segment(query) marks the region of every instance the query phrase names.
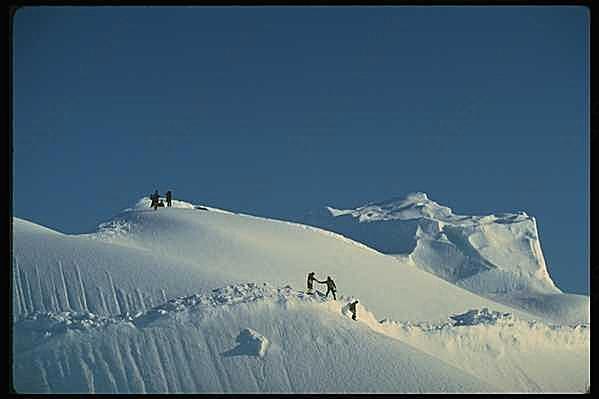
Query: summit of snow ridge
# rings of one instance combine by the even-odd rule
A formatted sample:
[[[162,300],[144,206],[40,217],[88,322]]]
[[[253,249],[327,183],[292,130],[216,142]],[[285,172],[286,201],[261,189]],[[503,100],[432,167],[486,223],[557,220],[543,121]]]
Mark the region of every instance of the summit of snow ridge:
[[[151,198],[147,197],[143,197],[137,201],[133,208],[129,208],[124,211],[136,210],[149,209],[151,204]],[[172,208],[194,209],[196,207],[192,204],[184,201],[172,199]]]
[[[151,202],[150,198],[146,196],[139,199],[132,207],[124,209],[106,221],[99,224],[96,231],[88,235],[90,238],[100,238],[112,241],[118,238],[122,239],[135,231],[140,231],[149,224],[154,226],[154,228],[161,227],[172,226],[188,219],[185,212],[190,211],[208,211],[226,214],[234,214],[233,212],[176,199],[172,199],[170,207],[160,207],[159,210],[154,210],[151,206]]]
[[[228,214],[234,214],[234,212],[208,206],[203,204],[193,203],[173,198],[171,202],[171,207],[167,207],[167,209],[191,209],[218,212]],[[151,207],[151,200],[148,196],[144,196],[138,200],[132,208],[128,208],[124,209],[121,213],[126,213],[130,212],[139,211],[153,210]],[[161,195],[160,199],[165,200]]]

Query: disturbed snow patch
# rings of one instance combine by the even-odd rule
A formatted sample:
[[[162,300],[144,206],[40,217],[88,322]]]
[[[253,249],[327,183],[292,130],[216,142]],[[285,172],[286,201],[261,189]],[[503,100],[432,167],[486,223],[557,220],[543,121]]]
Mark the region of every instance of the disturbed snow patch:
[[[239,356],[243,355],[263,357],[265,356],[267,349],[270,343],[266,337],[259,333],[249,328],[243,328],[235,340],[239,344],[234,348],[224,353],[223,356]]]
[[[59,313],[47,312],[36,312],[26,315],[15,322],[13,333],[14,347],[17,352],[29,349],[37,345],[42,344],[56,336],[61,336],[65,334],[72,334],[76,332],[89,332],[93,330],[108,328],[112,326],[118,326],[135,328],[133,324],[133,317],[127,313],[122,315],[107,317],[99,316],[90,312],[76,312],[67,311]]]
[[[49,336],[69,330],[89,330],[121,323],[129,323],[140,328],[156,326],[166,326],[173,325],[173,321],[183,322],[192,320],[202,320],[228,308],[239,305],[247,305],[262,301],[266,301],[288,307],[292,303],[322,303],[324,299],[294,290],[288,285],[281,288],[276,288],[267,283],[260,284],[254,283],[241,283],[213,289],[211,293],[202,295],[197,294],[174,298],[167,301],[146,311],[134,314],[126,313],[114,316],[100,316],[90,312],[35,312],[24,316],[16,322],[15,327],[22,330],[41,333],[45,336]]]
[[[117,241],[117,239],[125,237],[130,234],[134,231],[134,226],[130,221],[121,219],[117,219],[101,223],[98,227],[97,232],[91,234],[85,235],[90,238],[108,241]]]
[[[504,313],[495,311],[491,311],[487,308],[481,309],[483,310],[473,309],[461,314],[450,316],[450,319],[454,321],[456,326],[484,324],[496,324],[499,322],[506,322],[513,321],[513,317],[511,313]]]
[[[69,330],[80,330],[84,331],[120,323],[129,322],[133,321],[133,317],[127,313],[121,315],[109,317],[100,316],[90,312],[76,312],[66,311],[61,313],[47,312],[35,312],[25,316],[15,323],[16,328],[33,331],[42,332],[45,336],[49,336]]]

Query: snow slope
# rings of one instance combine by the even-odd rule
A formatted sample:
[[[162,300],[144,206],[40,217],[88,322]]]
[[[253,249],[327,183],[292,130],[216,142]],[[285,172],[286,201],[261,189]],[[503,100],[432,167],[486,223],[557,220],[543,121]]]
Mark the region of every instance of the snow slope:
[[[59,233],[13,217],[13,300],[14,338],[13,370],[16,389],[25,392],[277,392],[445,392],[571,390],[585,389],[587,365],[583,362],[573,363],[570,382],[553,378],[553,358],[541,369],[528,358],[519,358],[512,362],[527,379],[518,384],[509,383],[510,374],[490,371],[483,354],[472,356],[472,363],[460,364],[427,344],[420,347],[377,319],[396,320],[386,324],[441,325],[452,315],[485,308],[512,315],[519,320],[550,326],[552,320],[514,309],[469,292],[416,267],[411,259],[398,260],[337,234],[304,225],[261,218],[175,201],[173,208],[151,210],[146,197],[87,235],[71,235]],[[321,302],[294,290],[304,288],[307,272],[315,271],[320,280],[330,275],[337,281],[339,301]],[[564,348],[564,358],[580,360],[588,356],[588,338],[582,337],[580,346]],[[345,316],[344,302],[359,296],[359,324]],[[265,282],[282,289],[246,284],[250,281]],[[493,377],[498,373],[507,377],[500,379]],[[473,372],[479,364],[484,370]]]
[[[523,213],[501,213],[484,216],[467,216],[454,214],[451,209],[429,199],[425,193],[412,193],[403,198],[369,204],[350,210],[341,210],[329,207],[306,217],[305,223],[337,232],[387,254],[410,259],[419,267],[453,283],[491,299],[558,321],[568,323],[589,322],[589,297],[562,293],[550,277],[542,251],[535,218]]]
[[[181,259],[175,261],[139,247],[119,245],[82,236],[61,234],[17,218],[13,218],[13,317],[38,311],[87,311],[100,314],[116,314],[146,309],[167,300],[168,295],[208,290],[219,284],[228,284],[231,280],[209,265],[199,267],[194,263]]]
[[[473,392],[582,390],[588,382],[588,368],[580,367],[580,363],[587,364],[588,329],[583,327],[556,329],[542,323],[524,322],[504,314],[484,319],[462,316],[464,323],[458,327],[447,324],[435,327],[410,326],[387,321],[377,322],[369,311],[358,306],[359,322],[353,322],[346,314],[341,301],[325,301],[286,287],[276,289],[270,285],[249,283],[220,288],[207,295],[195,295],[173,299],[148,311],[131,316],[106,318],[87,313],[35,314],[19,321],[15,327],[18,346],[34,348],[17,352],[15,372],[18,389],[23,392],[145,392]]]
[[[44,234],[32,233],[31,224],[15,218],[13,252],[15,289],[13,293],[15,314],[43,311],[72,310],[107,314],[138,311],[167,298],[206,291],[217,286],[260,279],[278,286],[289,284],[297,288],[305,287],[307,273],[314,270],[322,281],[329,275],[334,278],[340,293],[358,296],[380,316],[419,321],[444,320],[450,313],[485,307],[508,311],[512,309],[471,293],[417,268],[409,262],[401,262],[336,234],[298,224],[212,210],[204,211],[192,207],[152,210],[141,204],[134,209],[127,210],[101,225],[97,233],[76,236],[52,233]],[[522,313],[523,318],[535,318],[531,315]]]

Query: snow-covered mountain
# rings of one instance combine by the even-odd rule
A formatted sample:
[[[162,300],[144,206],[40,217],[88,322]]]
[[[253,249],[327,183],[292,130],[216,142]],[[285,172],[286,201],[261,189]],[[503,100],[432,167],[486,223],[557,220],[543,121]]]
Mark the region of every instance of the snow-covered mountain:
[[[585,326],[557,327],[538,322],[527,322],[506,314],[485,310],[468,312],[454,316],[454,323],[447,322],[434,325],[379,321],[366,309],[358,307],[359,323],[350,320],[344,301],[327,301],[297,291],[288,286],[277,289],[269,285],[248,283],[219,288],[208,294],[175,298],[150,310],[133,315],[103,317],[88,313],[34,313],[16,323],[15,330],[16,346],[34,349],[17,351],[15,373],[18,385],[36,392],[392,392],[578,391],[587,377],[589,329]]]
[[[475,294],[416,267],[413,259],[387,256],[368,246],[320,228],[229,212],[176,200],[173,208],[152,210],[146,197],[100,226],[96,232],[79,235],[63,234],[18,218],[13,218],[13,373],[15,388],[22,392],[407,392],[583,391],[588,384],[589,323],[566,324],[550,317],[519,310]],[[320,281],[331,275],[338,285],[337,301],[305,295],[306,274],[313,270]],[[347,302],[359,297],[357,323],[347,316]]]
[[[387,254],[410,259],[420,268],[462,287],[491,299],[564,322],[589,321],[589,298],[581,295],[564,294],[552,281],[543,255],[535,218],[523,212],[513,213],[500,213],[483,216],[468,216],[454,214],[451,209],[429,199],[425,193],[418,192],[387,201],[367,204],[350,210],[342,210],[329,207],[308,215],[303,222],[339,233]]]

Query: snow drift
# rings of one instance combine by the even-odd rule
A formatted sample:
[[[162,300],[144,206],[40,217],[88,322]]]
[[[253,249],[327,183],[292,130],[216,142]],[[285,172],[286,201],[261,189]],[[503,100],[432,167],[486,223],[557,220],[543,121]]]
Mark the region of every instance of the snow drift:
[[[18,348],[28,348],[16,352],[15,375],[20,392],[90,392],[99,393],[132,392],[412,392],[554,391],[582,389],[587,382],[588,367],[580,367],[580,361],[587,364],[589,332],[585,326],[556,328],[543,323],[521,321],[508,314],[474,310],[455,317],[462,323],[432,326],[414,325],[386,320],[377,322],[366,308],[360,306],[358,323],[343,314],[343,303],[349,300],[329,301],[294,290],[290,287],[275,288],[267,284],[245,283],[216,289],[209,294],[175,298],[150,310],[132,315],[103,317],[88,313],[36,313],[20,320],[14,325]],[[543,364],[535,364],[538,359],[546,360]]]

